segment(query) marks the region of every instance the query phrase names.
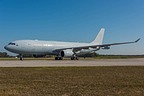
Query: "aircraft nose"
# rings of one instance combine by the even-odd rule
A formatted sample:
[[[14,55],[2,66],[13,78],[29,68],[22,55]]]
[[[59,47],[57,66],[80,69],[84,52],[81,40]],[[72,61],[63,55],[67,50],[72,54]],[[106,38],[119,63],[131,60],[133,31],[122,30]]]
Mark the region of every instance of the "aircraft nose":
[[[4,46],[5,49],[7,50],[8,49],[8,45]]]
[[[6,49],[7,49],[7,45],[3,47],[5,48]]]

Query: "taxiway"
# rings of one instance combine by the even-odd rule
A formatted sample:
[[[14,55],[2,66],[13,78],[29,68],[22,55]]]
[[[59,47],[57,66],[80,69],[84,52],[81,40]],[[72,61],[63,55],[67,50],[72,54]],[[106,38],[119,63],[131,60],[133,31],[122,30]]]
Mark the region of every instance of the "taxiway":
[[[75,61],[67,60],[58,61],[52,60],[26,60],[22,61],[14,60],[0,61],[0,67],[60,67],[67,66],[65,67],[70,66],[78,66],[76,67],[81,66],[144,66],[144,58],[140,58],[136,59],[103,59],[87,60],[79,60]]]

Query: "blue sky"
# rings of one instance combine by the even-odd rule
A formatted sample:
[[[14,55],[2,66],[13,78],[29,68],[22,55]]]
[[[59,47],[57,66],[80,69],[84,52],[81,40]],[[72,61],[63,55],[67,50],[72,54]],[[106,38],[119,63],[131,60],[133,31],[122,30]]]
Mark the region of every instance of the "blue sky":
[[[137,38],[141,38],[141,41],[136,44],[115,46],[112,46],[110,50],[102,50],[97,53],[104,54],[144,54],[144,42],[143,37],[144,39],[144,0],[0,0],[0,51],[7,51],[2,47],[11,41],[23,39],[32,39],[58,41],[63,41],[90,42],[94,39],[101,27],[106,28],[104,40],[104,43],[112,43],[126,41],[136,40]]]

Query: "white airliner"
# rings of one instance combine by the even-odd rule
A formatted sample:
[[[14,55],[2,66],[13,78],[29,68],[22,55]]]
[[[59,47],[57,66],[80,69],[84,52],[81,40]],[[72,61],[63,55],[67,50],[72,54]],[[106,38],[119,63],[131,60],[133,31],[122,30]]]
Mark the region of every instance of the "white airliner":
[[[76,59],[77,61],[78,57],[76,56],[89,53],[97,51],[101,49],[110,49],[110,46],[113,45],[127,44],[134,43],[138,42],[140,39],[135,40],[137,41],[131,42],[114,43],[110,44],[102,44],[104,33],[105,29],[103,28],[102,28],[96,37],[95,40],[90,43],[84,43],[68,42],[64,42],[52,41],[48,41],[32,40],[19,40],[11,42],[7,45],[4,48],[9,51],[15,53],[19,54],[20,56],[20,60],[23,60],[23,55],[27,54],[32,55],[35,57],[39,56],[50,55],[56,55],[55,60],[62,60],[64,56],[65,57],[70,57],[72,61],[73,60]]]

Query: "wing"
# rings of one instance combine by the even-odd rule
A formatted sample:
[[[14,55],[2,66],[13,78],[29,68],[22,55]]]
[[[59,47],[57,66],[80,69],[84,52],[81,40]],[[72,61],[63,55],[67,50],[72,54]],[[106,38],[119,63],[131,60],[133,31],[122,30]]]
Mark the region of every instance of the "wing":
[[[137,39],[136,41],[130,42],[126,42],[118,43],[106,44],[100,45],[101,47],[114,45],[120,45],[124,44],[137,43],[140,39],[141,38]]]
[[[73,51],[77,51],[83,49],[95,48],[106,47],[114,45],[120,45],[124,44],[137,43],[140,39],[141,38],[137,39],[138,40],[132,42],[128,42],[114,43],[108,44],[94,45],[83,46],[73,47],[63,48],[59,49],[55,49],[54,52],[58,52],[62,50],[71,49],[73,49]]]

